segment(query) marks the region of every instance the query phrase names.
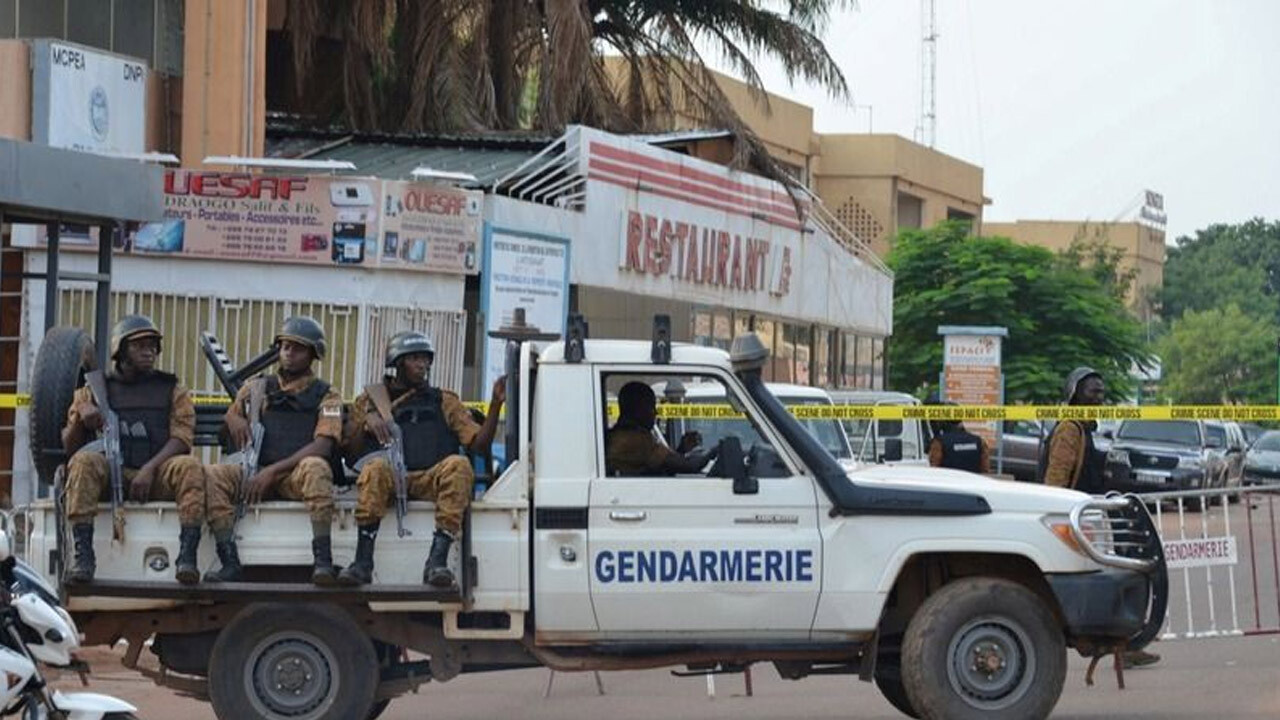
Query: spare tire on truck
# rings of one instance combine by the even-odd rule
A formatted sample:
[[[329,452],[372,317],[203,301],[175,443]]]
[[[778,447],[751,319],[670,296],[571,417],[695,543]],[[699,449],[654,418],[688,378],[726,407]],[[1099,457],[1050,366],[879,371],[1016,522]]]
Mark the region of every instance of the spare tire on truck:
[[[51,486],[57,469],[66,459],[62,444],[61,435],[75,390],[83,385],[85,374],[97,368],[94,342],[88,333],[80,327],[54,327],[48,331],[38,349],[31,375],[30,448],[42,492]]]

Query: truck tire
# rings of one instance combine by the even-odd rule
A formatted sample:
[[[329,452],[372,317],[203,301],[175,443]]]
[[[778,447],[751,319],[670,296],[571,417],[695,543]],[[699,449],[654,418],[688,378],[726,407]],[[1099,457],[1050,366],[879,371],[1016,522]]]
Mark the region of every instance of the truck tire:
[[[874,676],[874,682],[884,698],[896,709],[905,716],[912,718],[920,718],[919,714],[913,707],[903,684],[901,665],[901,644],[903,639],[900,633],[882,639],[877,655]]]
[[[93,340],[86,331],[78,327],[54,327],[46,334],[37,352],[31,375],[31,421],[30,450],[41,487],[48,487],[52,485],[57,467],[64,462],[61,434],[75,390],[84,384],[84,374],[97,366]]]
[[[991,578],[964,578],[947,585],[926,599],[908,625],[902,648],[902,681],[912,707],[928,720],[988,720],[1048,717],[1061,695],[1067,666],[1065,640],[1054,615],[1034,593],[1015,582]]]
[[[895,679],[884,677],[877,673],[874,679],[875,683],[885,700],[901,713],[906,716],[915,719],[920,718],[907,695],[901,678]]]
[[[371,708],[368,715],[366,716],[366,720],[375,720],[383,714],[391,702],[391,698],[376,701]]]
[[[222,720],[261,718],[272,720],[346,720],[369,717],[378,683],[378,666],[373,644],[346,612],[332,606],[317,603],[299,604],[264,603],[253,605],[236,616],[221,632],[210,656],[209,693],[216,716]]]

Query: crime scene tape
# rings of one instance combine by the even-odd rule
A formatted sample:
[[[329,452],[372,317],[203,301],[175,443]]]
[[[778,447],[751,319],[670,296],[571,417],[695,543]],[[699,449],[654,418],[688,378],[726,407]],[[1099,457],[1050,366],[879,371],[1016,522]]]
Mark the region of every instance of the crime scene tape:
[[[794,416],[803,420],[936,420],[985,421],[1016,420],[1200,420],[1280,421],[1280,405],[1185,405],[1097,406],[1093,407],[1052,405],[971,406],[845,405],[801,405],[787,407]],[[658,403],[658,416],[667,419],[729,420],[743,418],[744,414],[725,403]],[[0,409],[24,408],[30,405],[30,396],[26,394],[0,393]],[[192,394],[195,404],[221,405],[229,402],[225,394],[210,395]],[[488,411],[488,402],[467,401],[465,407]],[[610,402],[608,410],[611,419],[618,415],[617,403]]]

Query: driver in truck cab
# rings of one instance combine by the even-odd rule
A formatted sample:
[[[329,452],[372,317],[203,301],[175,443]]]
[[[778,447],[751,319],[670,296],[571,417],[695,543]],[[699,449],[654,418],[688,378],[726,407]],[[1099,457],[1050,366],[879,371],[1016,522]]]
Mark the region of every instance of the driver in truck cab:
[[[209,518],[222,568],[205,574],[205,582],[231,582],[241,580],[242,570],[234,537],[236,502],[241,491],[248,505],[276,498],[303,501],[309,512],[313,533],[312,547],[314,563],[312,582],[323,586],[336,586],[337,574],[332,562],[330,533],[334,514],[333,485],[335,476],[333,465],[342,430],[342,398],[328,383],[314,376],[312,364],[324,358],[327,345],[322,327],[309,317],[288,318],[274,339],[280,356],[276,374],[254,378],[240,389],[224,418],[228,434],[235,448],[244,449],[252,439],[248,407],[254,384],[260,382],[265,398],[260,420],[264,428],[257,474],[246,479],[240,464],[219,464],[206,467]]]
[[[472,497],[475,476],[471,464],[459,451],[462,446],[473,452],[484,452],[492,444],[505,397],[505,377],[500,377],[493,386],[488,413],[482,424],[476,422],[456,394],[433,387],[427,381],[435,353],[431,339],[421,333],[409,331],[392,336],[386,347],[385,367],[394,371],[381,384],[390,403],[390,417],[400,431],[406,470],[405,484],[406,498],[435,501],[435,530],[423,573],[423,583],[440,588],[453,587],[455,580],[447,562],[451,544],[462,535],[462,521]],[[374,547],[383,516],[396,497],[393,467],[383,456],[367,459],[359,470],[355,516],[358,528],[356,559],[339,575],[339,583],[352,587],[372,582]],[[370,393],[378,388],[373,385],[354,401],[344,435],[347,458],[352,459],[363,457],[392,442],[391,431]]]
[[[610,476],[639,476],[672,475],[683,473],[697,473],[717,455],[717,449],[700,449],[701,435],[695,431],[686,432],[674,450],[659,440],[654,431],[657,414],[656,394],[650,386],[642,382],[634,381],[625,384],[618,393],[619,419],[606,435],[606,465]]]
[[[107,405],[117,415],[126,498],[139,502],[176,499],[180,521],[180,549],[175,565],[177,580],[190,585],[200,580],[195,559],[205,513],[205,481],[200,462],[190,454],[195,428],[195,408],[189,392],[174,375],[155,369],[163,336],[150,318],[134,314],[121,319],[111,330],[113,370],[106,376]],[[76,389],[62,435],[63,447],[70,455],[65,488],[66,516],[72,530],[75,558],[67,579],[78,584],[92,581],[97,567],[93,547],[94,521],[99,500],[107,497],[110,489],[108,460],[103,453],[81,448],[104,426],[104,412],[97,406],[89,386]]]

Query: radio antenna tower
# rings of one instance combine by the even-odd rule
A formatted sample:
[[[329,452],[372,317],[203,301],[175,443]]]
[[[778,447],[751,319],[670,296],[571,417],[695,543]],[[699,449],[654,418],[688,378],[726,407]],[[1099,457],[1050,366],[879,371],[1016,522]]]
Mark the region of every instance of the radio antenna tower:
[[[923,144],[931,148],[935,147],[937,122],[936,105],[937,38],[936,0],[921,0],[922,45],[921,50],[921,92],[920,117],[917,129],[917,138]]]

